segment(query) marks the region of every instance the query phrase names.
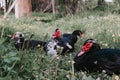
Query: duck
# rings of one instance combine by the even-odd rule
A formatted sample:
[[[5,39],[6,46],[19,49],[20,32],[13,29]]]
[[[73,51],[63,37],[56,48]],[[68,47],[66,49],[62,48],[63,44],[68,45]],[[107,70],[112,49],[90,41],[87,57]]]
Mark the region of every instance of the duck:
[[[87,39],[83,45],[80,51],[77,53],[76,54],[73,60],[74,60],[74,67],[76,72],[81,71],[85,71],[89,73],[90,73],[100,72],[98,73],[106,72],[104,73],[110,76],[113,76],[111,75],[115,74],[119,75],[120,73],[120,49],[105,48],[101,48],[99,44],[93,39]]]
[[[19,50],[32,49],[36,48],[37,47],[41,47],[45,45],[46,43],[46,42],[38,40],[31,39],[34,35],[33,34],[29,37],[31,38],[27,40],[26,41],[25,36],[22,32],[15,32],[12,37],[11,40],[12,38],[15,42],[14,43],[15,48],[19,51]]]
[[[82,37],[82,31],[78,30],[74,30],[73,32],[68,34],[69,33],[64,33],[63,35],[61,30],[57,28],[58,29],[55,29],[54,33],[52,35],[51,41],[50,39],[45,46],[45,49],[44,50],[49,54],[56,54],[54,55],[59,54],[64,55],[65,53],[72,52],[74,50],[74,46],[78,39],[77,36]],[[59,49],[62,49],[60,52]]]

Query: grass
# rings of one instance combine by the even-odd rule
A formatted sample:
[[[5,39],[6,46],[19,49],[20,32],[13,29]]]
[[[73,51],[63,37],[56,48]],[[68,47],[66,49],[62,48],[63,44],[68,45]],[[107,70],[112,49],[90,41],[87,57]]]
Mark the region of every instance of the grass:
[[[66,16],[58,17],[58,15],[53,15],[49,13],[42,14],[38,13],[33,13],[33,17],[29,18],[24,17],[20,19],[15,19],[13,15],[10,15],[8,19],[4,20],[0,20],[0,37],[2,33],[4,34],[0,40],[0,73],[0,79],[3,80],[9,79],[14,80],[18,79],[19,80],[66,80],[66,76],[67,77],[71,80],[94,80],[99,77],[104,80],[112,80],[112,77],[110,77],[104,74],[105,73],[99,74],[88,74],[85,72],[73,73],[74,69],[72,67],[72,61],[74,56],[80,49],[85,40],[89,38],[93,38],[99,42],[102,48],[120,48],[120,21],[120,15],[103,13],[101,12],[94,13],[92,12],[87,12],[85,13],[84,13],[72,16]],[[78,41],[75,46],[75,52],[68,54],[65,56],[59,56],[58,59],[53,59],[52,61],[51,57],[47,56],[45,52],[41,49],[32,50],[26,51],[17,51],[13,46],[12,42],[4,43],[8,34],[12,34],[17,31],[20,31],[24,33],[27,39],[32,33],[35,34],[34,39],[43,40],[47,41],[49,39],[53,32],[56,28],[60,28],[63,33],[67,32],[71,32],[76,29],[79,29],[84,32],[84,36],[80,39]],[[1,30],[4,28],[4,31]]]

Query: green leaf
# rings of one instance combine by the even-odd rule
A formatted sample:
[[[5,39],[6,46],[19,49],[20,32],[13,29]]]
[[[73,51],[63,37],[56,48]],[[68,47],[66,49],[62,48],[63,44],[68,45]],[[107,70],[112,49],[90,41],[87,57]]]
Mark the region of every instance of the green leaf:
[[[10,52],[4,56],[4,58],[13,57],[11,56],[16,56],[17,53],[13,52]]]
[[[17,61],[20,61],[20,58],[18,57],[8,57],[10,58],[6,58],[5,57],[4,62],[11,64],[10,63]]]
[[[3,57],[4,59],[3,58],[4,62],[9,63],[9,64],[15,62],[16,61],[20,61],[20,58],[16,56],[18,54],[14,52],[11,52],[7,54]]]

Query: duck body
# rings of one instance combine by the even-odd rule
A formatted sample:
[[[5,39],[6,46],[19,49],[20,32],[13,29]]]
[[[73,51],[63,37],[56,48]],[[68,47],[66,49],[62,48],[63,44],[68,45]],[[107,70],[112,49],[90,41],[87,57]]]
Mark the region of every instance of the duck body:
[[[77,55],[74,59],[75,63],[74,65],[77,71],[83,70],[84,72],[85,70],[91,72],[102,72],[103,70],[107,71],[105,72],[110,75],[114,73],[116,74],[120,74],[120,67],[119,69],[120,65],[120,49],[102,49],[100,50],[95,52],[87,53],[83,54],[83,55],[78,57]]]
[[[12,40],[13,38],[15,42],[14,45],[17,50],[23,50],[28,49],[32,49],[43,46],[47,43],[46,42],[38,40],[34,40],[30,39],[26,40],[25,41],[24,34],[20,32],[15,32],[13,35]]]
[[[98,72],[102,73],[100,72],[104,71],[107,73],[105,74],[111,75],[116,74],[120,74],[120,49],[116,49],[107,48],[103,49],[95,49],[97,50],[93,49],[89,49],[94,51],[91,51],[85,52],[81,54],[81,50],[79,53],[78,52],[74,58],[75,63],[74,64],[75,70],[78,71],[86,71],[90,73],[94,72]],[[94,48],[96,48],[95,46]]]
[[[78,36],[81,37],[82,33],[80,30],[74,30],[71,34],[69,33],[64,33],[58,43],[59,46],[64,48],[63,49],[63,50],[61,54],[65,55],[64,54],[66,53],[73,52],[75,48],[74,46],[78,39]]]

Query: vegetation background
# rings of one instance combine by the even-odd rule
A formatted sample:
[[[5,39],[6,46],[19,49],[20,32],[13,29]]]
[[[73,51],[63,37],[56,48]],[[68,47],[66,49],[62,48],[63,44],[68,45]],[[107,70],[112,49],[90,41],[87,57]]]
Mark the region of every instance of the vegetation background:
[[[116,80],[119,78],[115,76],[117,75],[109,76],[108,76],[104,73],[98,74],[100,73],[91,73],[91,74],[84,72],[80,72],[74,73],[73,63],[73,59],[76,53],[80,50],[82,45],[86,39],[91,38],[95,39],[101,46],[103,48],[120,48],[120,2],[119,0],[115,0],[111,3],[107,3],[103,0],[86,0],[88,1],[84,2],[81,0],[56,0],[58,4],[57,3],[58,9],[59,7],[58,12],[53,13],[53,8],[49,7],[49,2],[50,0],[47,1],[43,0],[35,0],[37,1],[32,1],[32,15],[31,17],[27,17],[25,16],[18,19],[17,20],[14,16],[14,8],[8,17],[5,19],[0,18],[0,80],[68,80],[95,80],[99,78],[102,80]],[[25,36],[27,40],[31,34],[32,34],[36,35],[32,38],[39,40],[47,41],[50,39],[53,32],[56,28],[58,28],[63,32],[61,33],[71,32],[77,29],[80,29],[84,34],[82,38],[78,40],[78,41],[75,46],[75,51],[72,53],[67,54],[64,56],[59,55],[58,59],[53,59],[49,56],[46,55],[42,48],[33,50],[18,51],[14,48],[13,41],[6,36],[11,35],[15,32],[18,31],[25,33]],[[3,8],[2,7],[0,11],[1,17],[4,13]],[[42,8],[40,4],[39,1],[43,1],[41,4],[44,4]],[[76,6],[78,4],[82,4],[77,6],[77,7],[73,5],[75,2]],[[48,9],[44,9],[45,5],[47,7],[48,5]],[[12,1],[14,0],[9,0]]]

